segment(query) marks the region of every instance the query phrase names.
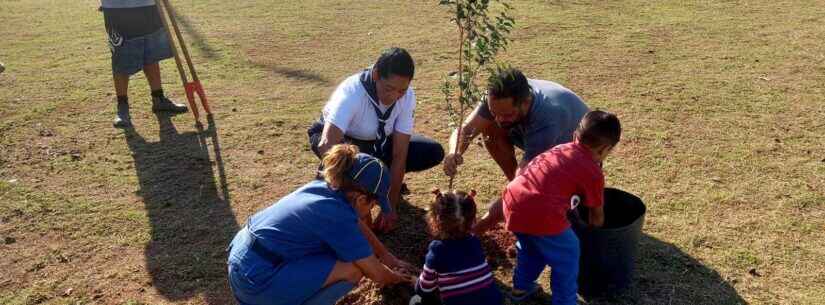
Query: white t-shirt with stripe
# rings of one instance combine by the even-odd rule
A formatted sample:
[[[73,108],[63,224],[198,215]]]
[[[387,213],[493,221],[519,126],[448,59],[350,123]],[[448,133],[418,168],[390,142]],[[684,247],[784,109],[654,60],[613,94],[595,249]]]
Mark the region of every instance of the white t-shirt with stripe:
[[[360,80],[361,73],[359,72],[347,78],[336,88],[323,109],[323,117],[325,122],[329,122],[340,129],[345,135],[355,139],[371,141],[377,139],[378,117],[370,103],[376,103],[369,95]],[[405,94],[395,102],[395,106],[385,125],[385,132],[387,136],[395,132],[412,135],[414,127],[414,113],[416,105],[414,90],[410,87]],[[377,103],[379,110],[383,113],[390,107]]]

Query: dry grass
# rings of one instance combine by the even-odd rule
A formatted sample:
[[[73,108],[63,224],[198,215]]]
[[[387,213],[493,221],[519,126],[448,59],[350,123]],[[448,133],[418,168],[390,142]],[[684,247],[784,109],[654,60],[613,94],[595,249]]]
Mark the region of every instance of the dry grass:
[[[114,111],[108,51],[97,1],[4,0],[0,6],[0,59],[8,69],[0,76],[0,264],[0,304],[228,304],[232,300],[225,282],[224,246],[248,216],[309,179],[316,161],[307,148],[305,130],[339,80],[372,62],[380,49],[394,44],[409,49],[417,61],[417,131],[446,142],[447,131],[438,88],[442,75],[454,67],[454,33],[445,12],[431,1],[176,1],[193,54],[216,113],[214,130],[198,133],[189,115],[158,119],[149,111],[147,85],[140,74],[133,79],[131,94],[136,131],[130,134],[110,127]],[[593,303],[670,304],[820,304],[825,297],[825,233],[825,128],[822,96],[825,91],[824,6],[819,1],[519,1],[516,6],[517,29],[507,59],[533,77],[557,81],[577,91],[591,105],[619,113],[626,134],[616,155],[606,163],[608,183],[641,196],[649,206],[635,287],[627,296]],[[479,190],[481,198],[492,198],[504,183],[496,167],[480,148],[472,148],[458,185]],[[447,184],[438,169],[409,177],[412,193],[404,222],[415,228],[431,187]],[[407,259],[420,262],[409,245],[391,241],[398,239],[424,240],[420,232],[405,230],[387,238]],[[181,99],[172,61],[163,62],[166,91]],[[495,274],[506,288],[511,270],[501,267]],[[375,302],[383,302],[384,294],[371,289]]]

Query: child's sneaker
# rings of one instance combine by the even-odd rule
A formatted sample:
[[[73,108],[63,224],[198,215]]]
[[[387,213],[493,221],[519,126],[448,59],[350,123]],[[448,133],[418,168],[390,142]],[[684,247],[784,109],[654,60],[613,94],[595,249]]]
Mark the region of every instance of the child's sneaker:
[[[507,297],[511,300],[512,303],[517,304],[526,300],[537,294],[541,290],[541,286],[536,284],[532,284],[534,285],[528,290],[522,293],[518,294],[514,294],[513,292],[507,293]]]
[[[186,105],[176,103],[170,100],[164,96],[158,97],[153,95],[152,100],[152,108],[153,112],[160,112],[181,113],[185,113],[188,109]]]
[[[117,109],[115,118],[113,121],[113,126],[116,128],[128,128],[132,127],[130,114],[129,113],[129,106],[127,102],[117,102]]]

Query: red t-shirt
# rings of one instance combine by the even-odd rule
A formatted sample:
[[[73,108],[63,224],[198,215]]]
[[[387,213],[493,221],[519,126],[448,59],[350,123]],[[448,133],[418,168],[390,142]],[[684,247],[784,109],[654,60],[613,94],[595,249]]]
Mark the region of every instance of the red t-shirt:
[[[506,186],[503,195],[503,208],[507,229],[514,232],[535,235],[556,235],[570,227],[566,214],[571,208],[571,202],[574,195],[580,196],[581,203],[588,207],[598,207],[603,205],[604,176],[600,166],[594,159],[589,149],[576,141],[559,145],[537,156],[524,167],[513,181]]]

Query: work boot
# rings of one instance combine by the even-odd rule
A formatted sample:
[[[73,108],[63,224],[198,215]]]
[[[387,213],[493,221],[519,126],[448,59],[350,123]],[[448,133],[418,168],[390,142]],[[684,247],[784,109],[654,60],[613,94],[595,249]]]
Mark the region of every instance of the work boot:
[[[117,111],[116,116],[113,122],[113,126],[116,128],[128,128],[132,126],[131,119],[129,112],[129,106],[128,102],[117,102]]]
[[[152,107],[152,112],[160,112],[183,113],[189,111],[186,105],[176,103],[170,100],[164,96],[153,96],[152,99],[153,106]]]

